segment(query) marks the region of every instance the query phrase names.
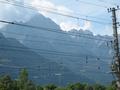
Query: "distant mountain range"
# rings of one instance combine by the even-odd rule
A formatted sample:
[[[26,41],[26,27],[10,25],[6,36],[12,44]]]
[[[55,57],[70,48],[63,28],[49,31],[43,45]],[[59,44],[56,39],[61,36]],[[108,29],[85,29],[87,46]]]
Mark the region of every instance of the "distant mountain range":
[[[55,83],[56,84],[65,85],[67,83],[72,83],[77,81],[93,83],[93,81],[89,79],[84,76],[80,75],[78,75],[74,73],[66,67],[61,64],[56,63],[51,60],[47,59],[40,55],[36,53],[30,49],[20,43],[16,39],[10,38],[5,38],[1,33],[0,36],[0,73],[3,74],[11,74],[15,79],[18,74],[19,74],[20,69],[25,68],[27,68],[30,74],[30,78],[36,82],[39,82],[41,84]]]
[[[40,66],[41,68],[42,64],[40,63],[45,63],[45,67],[49,67],[49,65],[53,68],[52,72],[47,71],[43,71],[43,73],[49,74],[53,74],[53,72],[57,71],[57,73],[61,73],[63,72],[67,73],[64,77],[60,82],[63,82],[65,84],[69,80],[74,82],[76,81],[89,82],[93,82],[107,84],[111,81],[113,80],[112,75],[108,73],[110,70],[110,63],[112,60],[112,55],[111,42],[111,37],[109,36],[99,36],[101,35],[94,36],[93,33],[88,30],[72,30],[68,32],[65,32],[61,30],[59,26],[50,19],[43,16],[39,14],[37,14],[28,21],[24,23],[22,22],[18,22],[23,24],[28,25],[38,26],[40,28],[37,29],[29,27],[26,27],[14,25],[7,25],[3,28],[1,29],[1,33],[2,33],[6,36],[3,38],[7,39],[4,41],[9,45],[21,46],[25,51],[27,50],[27,52],[21,52],[21,53],[17,50],[18,51],[9,50],[11,51],[4,50],[5,52],[1,54],[1,57],[4,56],[4,58],[9,56],[10,55],[17,57],[16,59],[11,59],[13,63],[12,64],[16,64],[23,66]],[[49,82],[58,81],[56,78],[52,78],[52,75],[48,80],[44,80],[45,82]],[[31,72],[31,74],[37,73],[39,71],[34,71],[36,72]],[[64,67],[66,69],[64,70],[59,70]],[[42,76],[42,73],[37,74]],[[17,55],[17,53],[19,54],[21,55]],[[105,41],[108,40],[109,42]],[[9,40],[9,44],[8,41],[8,39]],[[13,39],[9,39],[10,38],[11,38]],[[62,63],[62,68],[61,66]],[[60,76],[62,75],[57,75]]]

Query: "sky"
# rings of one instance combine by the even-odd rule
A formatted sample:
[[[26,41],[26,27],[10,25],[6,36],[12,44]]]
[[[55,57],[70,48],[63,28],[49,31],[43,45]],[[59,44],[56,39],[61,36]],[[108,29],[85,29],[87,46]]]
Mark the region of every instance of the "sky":
[[[69,31],[73,29],[79,30],[81,29],[85,30],[89,30],[94,33],[92,34],[108,35],[112,35],[112,24],[109,24],[108,23],[112,23],[111,13],[108,13],[107,8],[114,7],[117,5],[120,5],[120,4],[119,0],[113,0],[115,1],[109,0],[88,0],[90,1],[84,0],[0,0],[0,19],[16,21],[26,21],[30,19],[36,12],[34,11],[36,11],[45,16],[45,17],[49,17],[51,19],[60,26],[62,30],[67,31]],[[18,7],[11,5],[3,3],[4,2],[6,2],[24,5],[30,5],[36,9],[34,10],[32,10],[25,8]],[[78,18],[72,18],[55,14],[49,12],[47,11],[52,11],[66,15],[68,15],[86,19],[87,20],[76,19]],[[117,11],[117,16],[119,22],[120,19],[120,11]],[[102,22],[101,24],[93,22],[91,21],[95,21]],[[120,32],[119,28],[118,27],[118,32]],[[107,23],[107,24],[104,24],[103,23]]]

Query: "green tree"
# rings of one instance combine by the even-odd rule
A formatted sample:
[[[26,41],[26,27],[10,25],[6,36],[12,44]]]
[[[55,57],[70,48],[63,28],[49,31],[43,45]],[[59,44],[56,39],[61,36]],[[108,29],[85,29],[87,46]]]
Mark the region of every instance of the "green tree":
[[[45,90],[55,90],[56,87],[57,89],[57,86],[53,84],[48,84],[50,85],[45,86]]]
[[[25,84],[28,80],[28,73],[26,69],[22,69],[19,76],[19,80],[23,83],[25,82]]]
[[[85,85],[80,83],[76,83],[74,86],[74,90],[84,90]]]
[[[72,84],[68,85],[67,90],[84,90],[85,84],[77,83],[76,84]]]
[[[105,89],[108,90],[116,90],[116,87],[114,86],[109,86]]]
[[[88,85],[86,85],[84,89],[85,90],[93,90],[93,87]]]
[[[116,90],[116,81],[112,81],[112,84],[108,86],[107,86],[106,90]]]
[[[10,76],[8,75],[6,75],[0,78],[0,90],[13,90],[13,82]]]
[[[18,81],[18,86],[20,90],[26,90],[24,89],[28,86],[26,86],[28,83],[28,73],[26,69],[22,69],[19,76]]]
[[[43,86],[42,88],[39,84],[37,87],[36,85],[37,90],[43,90]]]
[[[97,84],[96,83],[93,87],[93,90],[105,90],[106,89],[105,86]]]
[[[62,87],[57,87],[59,88],[55,88],[55,90],[66,90],[66,89]]]
[[[29,82],[25,83],[24,90],[36,90],[36,86],[31,82],[33,81],[27,81]]]
[[[16,81],[15,79],[13,82],[13,90],[19,90],[18,83],[17,79]]]

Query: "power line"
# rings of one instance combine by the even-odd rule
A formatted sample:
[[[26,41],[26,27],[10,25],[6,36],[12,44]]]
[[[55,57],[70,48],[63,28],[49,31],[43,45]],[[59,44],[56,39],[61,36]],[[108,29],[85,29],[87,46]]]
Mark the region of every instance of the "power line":
[[[96,4],[94,3],[88,2],[81,0],[77,0],[80,1],[82,3],[90,5],[99,7],[104,8],[109,8],[107,6],[103,5]]]
[[[100,67],[101,64],[100,63],[96,61],[95,65],[93,62],[92,64],[86,63],[84,61],[83,62],[77,62],[77,63],[79,63],[79,65],[82,65],[83,66],[83,65],[87,65],[84,67],[81,68],[81,70],[89,68],[88,66],[90,66],[90,67],[96,67],[96,69],[102,70],[103,68],[100,68],[100,69],[98,67]],[[42,66],[40,65],[29,66],[29,67],[23,66],[21,67],[21,70],[22,68],[29,68],[30,69],[30,68],[35,68],[35,67],[41,69],[43,66],[48,65],[45,62],[42,62]],[[52,65],[54,67],[54,65],[56,64],[54,61],[51,61],[49,63],[52,63]],[[14,59],[18,59],[18,57],[14,56],[11,57],[10,59],[12,58],[13,59],[14,58]],[[17,65],[17,67],[16,68],[20,68],[18,66],[21,66],[21,65]],[[64,66],[66,64],[62,65],[62,66],[60,65],[61,67]],[[107,62],[106,65],[110,65]],[[91,62],[91,59],[89,60]],[[60,64],[60,63],[57,63],[57,64]],[[2,65],[5,64],[3,63]],[[76,62],[75,60],[74,62]],[[13,68],[15,68],[14,66]],[[8,65],[11,66],[11,65]],[[49,66],[49,67],[51,67]],[[22,57],[23,58],[23,57]],[[9,59],[9,58],[8,58]],[[95,60],[94,60],[95,61]],[[48,61],[47,61],[48,62]],[[1,64],[0,64],[1,65]]]
[[[102,0],[97,0],[100,2],[107,3],[111,5],[119,5],[116,3],[109,2]]]
[[[11,24],[15,24],[13,21]],[[19,25],[21,24],[17,24],[15,25]],[[8,22],[7,21],[7,23],[8,23]],[[10,23],[10,22],[9,21],[9,23]],[[24,25],[23,24],[23,26],[24,26]],[[34,26],[33,25],[33,27],[34,27]],[[48,52],[48,51],[47,50],[47,52]],[[71,55],[70,54],[70,56],[71,56]]]
[[[72,46],[70,47],[77,47],[77,46],[81,47],[85,47],[85,44],[80,44],[82,43],[78,44],[80,43],[73,44],[69,43],[64,42],[66,43],[58,42],[55,44],[68,45],[70,46],[68,47]],[[38,40],[40,41],[32,40],[25,40],[26,41],[33,42],[42,43],[40,42],[45,43],[47,41],[40,40],[42,41]],[[96,47],[99,48],[108,48],[106,47]],[[25,39],[17,39],[17,40],[21,41],[19,40],[23,40]],[[91,48],[93,47],[91,46],[90,46]],[[1,38],[0,37],[0,39],[1,39]],[[38,45],[37,44],[37,46],[38,46]]]
[[[24,66],[20,66],[16,65],[18,66],[12,65],[10,65],[0,64],[0,67],[3,67],[15,69],[24,69],[24,68],[32,70],[39,70],[37,71],[41,70],[45,70],[54,71],[58,71],[60,68],[59,69],[47,67],[48,68],[44,67],[41,68],[41,66],[28,67]],[[83,69],[80,69],[80,72],[84,73],[82,72],[87,73],[87,72],[90,73],[96,73],[94,72],[99,73],[97,72],[107,74],[107,72],[104,72],[100,70],[100,71],[96,71]],[[63,68],[62,73],[64,70]],[[96,68],[97,69],[99,70],[100,69]],[[66,71],[65,73],[67,73]],[[64,67],[64,66],[63,65],[63,67]]]
[[[81,35],[79,34],[76,35],[69,33],[61,31],[58,31],[58,29],[55,29],[42,27],[38,26],[40,27],[36,26],[28,25],[15,22],[8,21],[2,20],[0,20],[1,23],[7,23],[8,24],[20,26],[29,28],[33,28],[37,30],[44,30],[57,33],[62,34],[70,35],[75,36],[87,38],[90,39],[99,40],[104,41],[108,41],[104,39],[99,39],[87,36],[87,35],[89,35],[87,34],[82,34],[84,35],[86,35],[86,36],[82,36],[82,35],[81,33]]]
[[[95,20],[83,18],[75,16],[62,13],[48,10],[47,9],[43,9],[47,12],[48,12],[59,15],[72,18],[81,20],[86,21],[91,21],[91,22],[105,25],[106,24],[110,24],[112,23],[108,23]],[[24,8],[31,9],[36,11],[36,9],[31,6],[28,6],[17,4],[6,2],[0,1],[0,3],[3,3],[12,5]]]
[[[36,38],[39,38],[40,37],[40,38],[44,38],[44,39],[52,39],[52,40],[67,41],[67,42],[73,42],[73,43],[82,43],[77,41],[77,42],[76,41],[65,40],[65,39],[64,40],[63,39],[51,38],[51,37],[37,36],[37,35],[27,35],[27,34],[20,34],[20,33],[9,32],[9,31],[0,31],[4,33],[13,34],[13,35],[26,36],[26,37],[33,37],[34,38],[36,37]],[[112,41],[112,37],[111,38],[105,38],[104,39],[99,37],[99,39],[96,38],[94,38],[94,36],[92,36],[94,40],[95,39],[95,40],[100,40],[101,39],[101,41],[111,42]],[[91,34],[83,34],[83,33],[79,33],[79,34],[84,36],[85,35],[85,36],[88,36],[91,37]],[[73,35],[73,36],[76,36],[76,35]],[[82,36],[80,36],[81,38]],[[77,37],[78,37],[78,34]],[[67,34],[67,33],[66,33]],[[68,33],[69,34],[69,33]],[[70,35],[71,35],[71,34]],[[91,39],[92,39],[92,38]]]
[[[45,40],[35,40],[27,39],[23,39],[15,38],[20,41],[22,40],[23,42],[25,40],[26,41],[39,43],[44,42],[46,42],[46,40],[58,40],[57,41],[56,45],[57,44],[67,45],[74,46],[78,46],[85,47],[85,45],[86,44],[88,43],[86,41],[84,45],[83,43],[82,45],[82,43],[77,41],[78,42],[75,41],[65,40],[53,38],[40,36],[36,36],[32,35],[34,36],[29,35],[19,34],[18,33],[6,32],[3,31],[3,33],[9,33],[7,34],[17,35],[29,37],[29,36],[34,38],[37,37],[43,38]],[[111,45],[108,45],[112,43],[108,42],[110,41],[106,42],[105,41],[105,46],[107,47],[96,47],[99,48],[111,48]],[[5,39],[2,37],[0,37],[0,39]],[[50,41],[48,41],[48,42],[49,42]]]
[[[1,50],[13,50],[13,51],[20,51],[20,52],[29,52],[28,50],[32,49],[32,50],[36,50],[38,52],[42,54],[43,53],[43,54],[50,54],[50,55],[62,55],[62,56],[70,56],[70,57],[76,57],[76,58],[79,57],[83,59],[82,57],[84,56],[88,56],[89,58],[96,58],[96,61],[98,57],[101,60],[101,59],[112,59],[108,57],[100,58],[98,56],[93,56],[93,55],[84,55],[82,54],[83,55],[75,54],[75,53],[69,53],[69,52],[61,52],[61,51],[55,51],[55,50],[45,50],[45,49],[38,49],[38,48],[35,49],[35,48],[27,48],[26,50],[25,48],[22,47],[17,47],[17,46],[4,45],[2,47],[0,46],[0,48]],[[27,50],[27,49],[29,49]],[[41,53],[41,52],[43,52]]]
[[[105,18],[100,18],[92,16],[86,15],[88,16],[84,15],[79,14],[81,13],[75,12],[73,13],[79,15],[89,17],[97,19],[100,19],[101,21],[101,19],[105,21],[107,19]],[[40,9],[44,8],[45,9],[52,10],[56,11],[57,9],[44,6],[45,7],[41,6],[36,6],[40,8]],[[30,4],[24,3],[24,5],[29,6],[35,8]],[[67,12],[62,10],[58,10],[65,13],[70,13],[72,12]],[[10,2],[10,1],[9,0],[9,2]],[[19,3],[19,2],[18,1],[18,3]]]

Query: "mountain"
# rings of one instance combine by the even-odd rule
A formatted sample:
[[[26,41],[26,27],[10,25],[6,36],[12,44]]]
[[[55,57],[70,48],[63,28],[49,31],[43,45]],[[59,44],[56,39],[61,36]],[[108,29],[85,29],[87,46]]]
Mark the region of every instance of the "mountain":
[[[72,30],[68,32],[65,32],[61,30],[59,26],[50,19],[43,16],[39,14],[37,14],[28,21],[24,23],[20,22],[18,22],[27,25],[31,25],[36,26],[39,28],[26,27],[15,25],[6,25],[6,27],[2,28],[1,31],[5,36],[10,38],[14,38],[21,42],[24,46],[28,47],[30,50],[35,52],[39,55],[59,65],[60,65],[61,62],[63,66],[67,68],[75,74],[80,75],[82,75],[98,83],[102,83],[107,84],[113,80],[111,74],[107,74],[110,70],[109,65],[112,60],[112,56],[111,51],[112,51],[111,47],[110,42],[105,41],[107,40],[110,41],[111,39],[112,38],[108,36],[104,36],[98,35],[94,36],[93,33],[88,30]],[[101,40],[101,39],[105,39],[105,40]]]
[[[35,52],[25,46],[15,39],[11,38],[8,38],[4,37],[0,32],[0,73],[3,74],[7,73],[12,75],[14,79],[19,74],[19,70],[23,68],[27,68],[30,74],[30,79],[34,80],[35,82],[39,82],[41,84],[56,83],[54,84],[66,85],[66,84],[71,82],[72,83],[77,81],[93,83],[93,81],[81,75],[74,74],[73,72],[66,67],[61,64],[58,64],[52,61],[41,56]],[[61,81],[59,80],[60,78],[61,80]]]

